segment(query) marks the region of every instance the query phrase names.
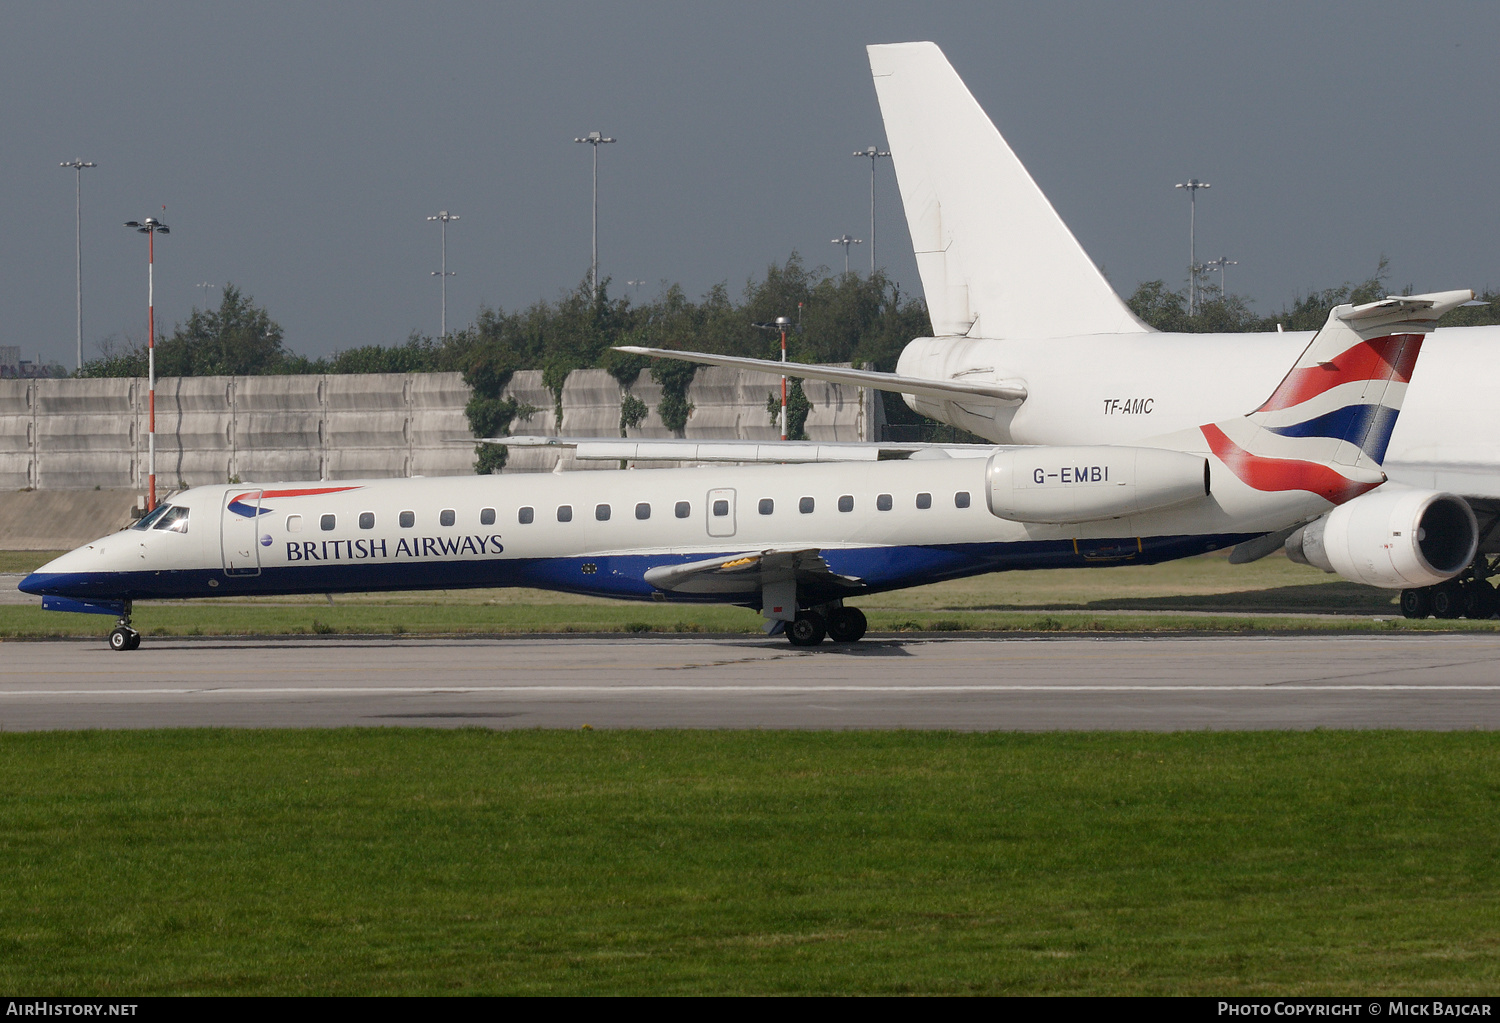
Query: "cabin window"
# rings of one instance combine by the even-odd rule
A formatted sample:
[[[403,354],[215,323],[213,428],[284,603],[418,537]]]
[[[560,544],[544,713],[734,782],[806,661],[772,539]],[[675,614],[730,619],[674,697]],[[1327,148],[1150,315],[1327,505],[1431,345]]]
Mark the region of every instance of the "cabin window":
[[[802,497],[799,501],[799,512],[803,514],[809,514],[813,512],[815,507],[815,502],[813,497]]]
[[[611,514],[611,509],[609,504],[597,504],[595,510],[595,516],[597,521],[609,521]]]
[[[440,512],[440,525],[446,527],[450,527],[454,525],[456,520],[456,513],[454,509],[445,509]]]
[[[890,511],[893,506],[892,494],[879,494],[876,501],[877,510],[882,511]]]
[[[323,514],[320,519],[320,529],[323,531],[333,531],[336,527],[336,515],[332,514]]]
[[[916,496],[916,508],[922,510],[931,509],[932,497],[930,493],[918,493]]]
[[[854,498],[850,495],[843,495],[838,500],[837,507],[840,512],[851,512],[854,507]]]
[[[153,528],[157,530],[167,530],[182,533],[187,533],[189,509],[178,506],[171,506],[163,516],[155,522]]]
[[[689,517],[691,512],[690,503],[685,501],[680,501],[675,504],[674,512],[675,517],[681,519]]]
[[[364,512],[359,515],[358,524],[360,529],[365,530],[373,529],[375,525],[375,514],[372,512]]]
[[[562,522],[568,522],[572,521],[573,513],[573,508],[569,505],[562,505],[557,507],[557,521]]]
[[[758,512],[762,515],[771,515],[774,511],[774,503],[773,499],[767,498],[761,498],[758,503]]]
[[[650,518],[651,512],[651,507],[649,503],[638,503],[635,507],[635,516],[637,520],[646,520]]]
[[[496,520],[496,510],[493,508],[483,508],[480,513],[480,521],[481,525],[493,525]]]
[[[286,521],[286,531],[290,533],[298,533],[302,531],[302,516],[295,514],[287,516]]]
[[[971,499],[970,493],[965,491],[960,491],[955,494],[955,506],[961,509],[970,507]]]
[[[409,510],[400,512],[399,517],[399,526],[404,529],[408,529],[413,528],[415,519],[414,512]]]
[[[518,509],[518,522],[521,524],[529,524],[533,523],[535,514],[533,507],[525,506]]]
[[[724,499],[718,499],[713,502],[712,509],[712,514],[717,517],[725,517],[729,515],[729,502]]]

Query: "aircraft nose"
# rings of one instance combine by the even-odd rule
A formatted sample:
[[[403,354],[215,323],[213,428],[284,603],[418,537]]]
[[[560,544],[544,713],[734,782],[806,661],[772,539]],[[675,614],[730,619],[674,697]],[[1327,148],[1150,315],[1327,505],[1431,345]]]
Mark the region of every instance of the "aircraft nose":
[[[46,592],[45,579],[42,573],[33,572],[25,577],[18,585],[19,590],[29,594],[42,595]]]

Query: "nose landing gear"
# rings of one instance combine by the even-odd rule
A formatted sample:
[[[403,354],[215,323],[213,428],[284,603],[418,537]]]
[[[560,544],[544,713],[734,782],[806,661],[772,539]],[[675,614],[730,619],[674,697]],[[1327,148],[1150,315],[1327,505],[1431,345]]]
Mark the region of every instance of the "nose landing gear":
[[[115,629],[110,632],[108,639],[111,649],[115,651],[126,651],[138,649],[141,642],[141,635],[131,627],[130,622],[132,607],[127,603]]]

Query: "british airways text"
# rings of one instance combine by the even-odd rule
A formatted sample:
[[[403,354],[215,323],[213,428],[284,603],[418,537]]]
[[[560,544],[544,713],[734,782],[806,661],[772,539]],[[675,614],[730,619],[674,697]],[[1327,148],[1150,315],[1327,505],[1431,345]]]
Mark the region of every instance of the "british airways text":
[[[447,556],[501,554],[504,549],[499,535],[480,536],[475,535],[459,537],[403,537],[391,548],[386,539],[343,539],[316,541],[287,541],[287,561],[363,560],[373,558],[434,558]]]

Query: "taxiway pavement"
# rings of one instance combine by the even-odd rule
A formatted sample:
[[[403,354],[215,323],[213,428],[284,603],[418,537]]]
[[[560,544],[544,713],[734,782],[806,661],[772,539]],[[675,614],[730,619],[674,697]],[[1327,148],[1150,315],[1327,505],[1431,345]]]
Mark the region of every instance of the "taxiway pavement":
[[[636,637],[457,639],[146,640],[139,652],[115,653],[100,642],[0,642],[0,730],[209,726],[260,727],[365,726],[792,728],[1051,729],[1500,728],[1500,636],[1458,635],[1324,636],[1302,637],[996,638],[873,637],[853,646],[797,650],[778,638]]]

